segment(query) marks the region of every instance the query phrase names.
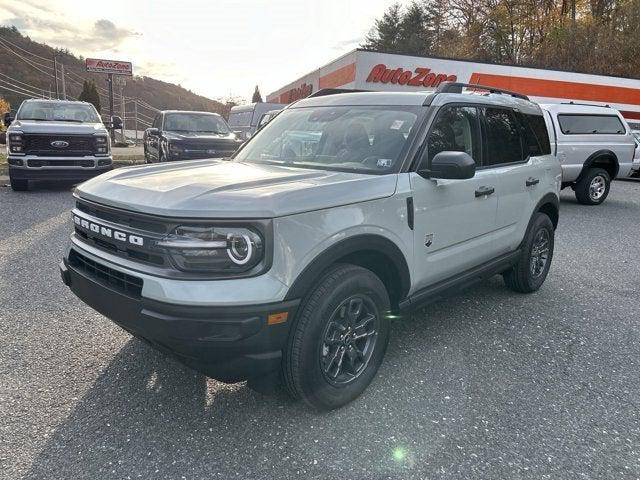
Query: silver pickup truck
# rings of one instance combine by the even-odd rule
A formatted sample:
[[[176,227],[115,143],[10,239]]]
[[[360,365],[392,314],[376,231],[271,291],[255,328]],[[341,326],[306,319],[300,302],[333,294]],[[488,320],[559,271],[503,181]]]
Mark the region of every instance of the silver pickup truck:
[[[572,187],[578,202],[587,205],[599,205],[608,197],[611,181],[615,178],[624,178],[633,175],[640,167],[640,163],[636,158],[636,141],[622,115],[616,110],[607,106],[590,105],[571,103],[541,105],[546,114],[551,130],[555,137],[554,153],[558,158],[562,167],[562,187]]]
[[[73,182],[78,183],[112,169],[112,161],[110,139],[106,128],[93,105],[85,102],[52,100],[31,99],[23,101],[14,119],[9,115],[5,115],[5,124],[10,124],[7,133],[7,152],[11,187],[15,191],[28,190],[30,181],[39,180]],[[120,128],[115,123],[113,128]]]

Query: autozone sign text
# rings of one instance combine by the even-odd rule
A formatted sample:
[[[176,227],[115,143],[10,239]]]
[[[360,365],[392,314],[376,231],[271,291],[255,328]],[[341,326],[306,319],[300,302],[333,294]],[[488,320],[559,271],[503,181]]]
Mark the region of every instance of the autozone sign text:
[[[387,68],[386,64],[378,64],[373,67],[365,82],[372,83],[394,84],[419,87],[436,87],[441,83],[445,81],[457,81],[457,76],[455,75],[432,72],[430,68],[418,67],[414,71],[406,70],[402,67],[394,69]]]
[[[132,66],[131,62],[88,58],[86,60],[86,70],[90,72],[103,73],[121,75],[132,75]]]

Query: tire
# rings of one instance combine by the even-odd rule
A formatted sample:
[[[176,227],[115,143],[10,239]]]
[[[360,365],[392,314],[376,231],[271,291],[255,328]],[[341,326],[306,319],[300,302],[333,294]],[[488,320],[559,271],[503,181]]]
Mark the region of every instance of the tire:
[[[579,203],[586,205],[598,205],[604,202],[608,195],[610,188],[611,178],[606,170],[599,168],[593,168],[588,170],[584,176],[576,184],[574,188],[576,198]]]
[[[10,178],[10,184],[13,191],[28,191],[29,187],[29,183],[28,180],[20,179],[15,179],[11,177]]]
[[[357,398],[370,384],[383,360],[389,338],[389,322],[386,315],[390,304],[388,294],[381,280],[369,270],[353,265],[340,264],[330,268],[303,301],[291,332],[283,363],[283,379],[286,388],[294,398],[300,398],[317,410],[331,410],[343,406]]]
[[[503,274],[504,281],[511,290],[521,293],[531,293],[536,291],[541,287],[545,280],[551,264],[554,248],[554,228],[551,219],[544,213],[536,212],[533,218],[524,240],[521,254],[515,266]],[[542,246],[546,238],[546,247]],[[537,260],[534,266],[534,254]]]

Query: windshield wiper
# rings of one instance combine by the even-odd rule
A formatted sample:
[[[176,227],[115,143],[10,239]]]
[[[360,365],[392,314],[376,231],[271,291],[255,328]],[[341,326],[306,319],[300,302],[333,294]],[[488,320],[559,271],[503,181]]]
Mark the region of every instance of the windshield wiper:
[[[224,134],[228,134],[230,132],[226,132],[214,130],[208,131],[210,130],[196,130],[198,131],[194,131],[194,133],[212,133],[220,135]]]

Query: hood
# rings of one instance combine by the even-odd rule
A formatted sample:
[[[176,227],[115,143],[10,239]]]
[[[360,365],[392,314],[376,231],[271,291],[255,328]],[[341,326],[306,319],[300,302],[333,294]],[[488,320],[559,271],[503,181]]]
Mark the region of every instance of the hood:
[[[231,132],[224,134],[218,134],[199,132],[165,132],[164,134],[168,140],[189,142],[192,141],[199,143],[216,142],[223,141],[234,142],[236,138],[235,134]]]
[[[73,122],[51,121],[17,120],[12,122],[8,130],[10,134],[11,131],[18,130],[26,134],[77,134],[92,135],[96,133],[107,133],[105,126],[101,123],[83,123]]]
[[[271,218],[333,207],[391,196],[395,192],[397,175],[372,175],[315,170],[217,160],[200,160],[194,161],[117,169],[94,178],[77,187],[76,192],[80,197],[98,203],[132,211],[168,217],[212,218]]]

